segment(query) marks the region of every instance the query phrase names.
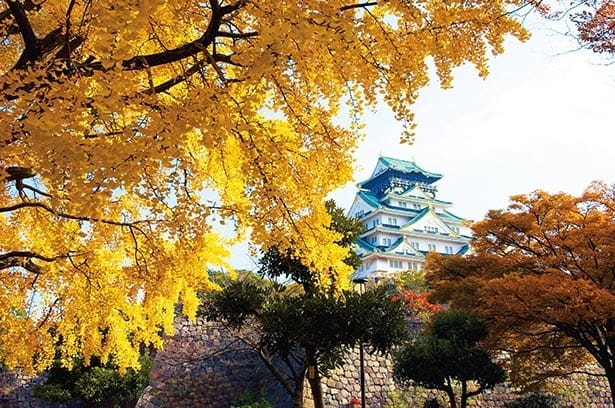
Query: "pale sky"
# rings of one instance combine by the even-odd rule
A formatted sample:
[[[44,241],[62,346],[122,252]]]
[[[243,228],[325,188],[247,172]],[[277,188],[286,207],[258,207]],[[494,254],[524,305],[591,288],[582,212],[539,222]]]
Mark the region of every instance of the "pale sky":
[[[530,42],[509,41],[505,53],[494,58],[490,65],[490,75],[484,80],[478,77],[473,67],[463,67],[456,72],[453,89],[443,90],[435,83],[423,90],[415,107],[417,128],[415,142],[412,146],[400,145],[398,141],[401,129],[385,106],[367,119],[367,139],[360,145],[355,176],[357,182],[368,178],[380,155],[413,160],[426,170],[444,174],[439,183],[439,198],[454,202],[453,212],[460,216],[476,220],[482,218],[489,209],[506,207],[510,195],[541,189],[552,192],[562,191],[579,195],[592,180],[600,179],[610,184],[615,183],[615,133],[612,126],[615,113],[615,64],[608,66],[594,54],[584,50],[571,52],[576,43],[543,27],[535,31]],[[357,190],[352,184],[333,194],[340,207],[349,208]]]
[[[490,62],[490,75],[484,80],[478,77],[473,67],[462,67],[456,71],[453,89],[441,90],[436,82],[422,91],[415,107],[417,128],[414,146],[400,145],[399,140],[401,128],[385,105],[365,118],[367,137],[359,147],[354,181],[332,195],[340,207],[348,209],[352,203],[356,190],[355,184],[369,177],[380,155],[413,160],[425,170],[444,174],[438,185],[438,198],[453,202],[452,213],[468,219],[481,220],[489,209],[507,207],[509,196],[539,190],[580,194],[592,180],[602,180],[610,184],[615,183],[615,140],[612,123],[615,112],[615,64],[608,66],[594,54],[585,50],[571,52],[576,46],[574,42],[543,27],[541,23],[534,23],[532,39],[524,44],[514,40],[508,41],[506,51]],[[252,269],[256,264],[238,249],[232,259],[234,267]]]

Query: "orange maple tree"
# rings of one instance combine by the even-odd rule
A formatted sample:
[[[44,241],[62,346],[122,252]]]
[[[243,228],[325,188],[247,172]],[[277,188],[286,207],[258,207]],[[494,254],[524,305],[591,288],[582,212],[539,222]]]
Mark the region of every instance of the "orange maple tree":
[[[569,1],[557,0],[547,0],[536,3],[538,11],[548,19],[559,21],[568,19],[577,30],[571,29],[568,35],[573,35],[578,41],[580,45],[598,53],[611,54],[615,53],[615,0],[573,0]]]
[[[433,255],[429,258],[426,279],[435,290],[435,299],[451,302],[453,306],[469,309],[490,323],[491,345],[511,354],[512,379],[527,385],[538,383],[550,377],[584,371],[590,361],[600,364],[615,397],[615,188],[596,181],[579,197],[563,193],[553,194],[537,191],[527,195],[513,196],[507,210],[490,210],[486,219],[473,225],[473,254],[465,258]]]
[[[575,14],[572,19],[576,23],[579,33],[579,37],[580,41],[594,51],[600,53],[615,54],[615,1],[611,0],[590,2],[591,8]]]
[[[442,305],[431,303],[429,299],[432,293],[430,291],[426,292],[417,292],[410,290],[400,289],[398,290],[400,298],[409,314],[416,317],[426,320],[432,315],[442,309]]]

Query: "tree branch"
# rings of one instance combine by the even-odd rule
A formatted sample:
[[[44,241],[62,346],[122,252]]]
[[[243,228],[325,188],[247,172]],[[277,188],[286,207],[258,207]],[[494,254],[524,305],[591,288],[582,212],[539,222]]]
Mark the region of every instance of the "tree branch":
[[[42,273],[42,268],[33,262],[32,258],[47,262],[54,262],[60,259],[69,258],[69,255],[60,255],[52,257],[42,255],[32,251],[12,251],[6,253],[0,254],[0,270],[16,267],[20,267],[37,275]]]
[[[342,6],[339,11],[344,11],[352,9],[363,8],[374,6],[378,4],[380,2],[376,1],[370,1],[372,2],[357,3],[357,4]]]
[[[220,7],[218,0],[210,0],[212,13],[210,21],[206,30],[202,36],[196,40],[174,49],[152,54],[135,56],[122,62],[123,68],[127,70],[135,70],[162,65],[178,61],[203,51],[212,44],[218,34],[224,16],[237,10],[245,5],[245,0],[242,0],[232,5]]]
[[[40,44],[27,17],[24,7],[19,1],[10,0],[6,0],[10,12],[13,16],[18,26],[24,42],[24,49],[19,59],[14,68],[15,69],[24,69],[28,63],[36,61],[40,54]]]
[[[110,220],[102,218],[83,216],[79,216],[57,211],[45,204],[40,202],[22,202],[10,206],[0,207],[0,213],[10,212],[27,208],[39,208],[45,210],[51,214],[59,217],[78,221],[99,222],[110,225],[134,228],[139,231],[144,235],[148,235],[137,226],[137,224],[151,223],[151,220],[139,220],[131,222],[125,222]]]

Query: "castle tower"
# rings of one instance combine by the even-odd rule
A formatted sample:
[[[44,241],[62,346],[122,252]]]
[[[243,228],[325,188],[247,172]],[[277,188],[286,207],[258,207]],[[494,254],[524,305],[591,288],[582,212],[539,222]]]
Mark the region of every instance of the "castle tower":
[[[422,270],[427,252],[433,251],[445,254],[463,254],[468,251],[471,232],[468,222],[447,210],[453,204],[436,198],[437,189],[435,183],[442,178],[442,174],[432,173],[421,168],[414,162],[385,157],[380,157],[370,178],[357,185],[359,189],[348,214],[360,219],[365,224],[365,231],[358,240],[355,250],[363,262],[361,266],[353,275],[353,279],[367,279],[376,281],[393,273],[408,270]]]

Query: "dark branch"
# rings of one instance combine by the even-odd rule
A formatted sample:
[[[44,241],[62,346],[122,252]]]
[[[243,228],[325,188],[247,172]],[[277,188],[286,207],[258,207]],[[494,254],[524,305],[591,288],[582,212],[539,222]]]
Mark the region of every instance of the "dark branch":
[[[193,65],[182,73],[182,74],[168,80],[154,87],[153,90],[154,93],[160,93],[168,91],[169,89],[178,84],[187,80],[191,76],[199,71],[203,67],[202,63],[205,61],[199,61]]]
[[[10,212],[27,208],[38,208],[46,211],[55,216],[78,221],[99,222],[110,225],[134,228],[141,232],[144,235],[148,235],[136,226],[139,224],[148,223],[152,221],[148,220],[139,220],[131,222],[124,222],[104,219],[100,218],[84,216],[79,216],[57,211],[43,203],[37,202],[22,202],[11,206],[0,207],[0,213]]]
[[[36,175],[31,168],[15,166],[11,166],[4,169],[8,175],[5,179],[7,181],[11,181],[22,180],[28,178],[34,177]]]
[[[28,63],[36,61],[40,54],[40,44],[27,17],[24,7],[19,1],[9,0],[5,0],[18,26],[24,42],[24,50],[14,68],[17,69],[24,69]]]
[[[256,37],[260,34],[258,32],[254,32],[238,33],[230,32],[218,31],[216,34],[217,37],[222,37],[236,39],[244,39],[249,38]]]
[[[62,255],[51,257],[46,256],[30,251],[12,251],[0,255],[0,270],[19,267],[38,275],[42,273],[42,267],[34,263],[32,259],[40,260],[46,262],[52,262],[70,257],[67,255]]]
[[[218,34],[224,16],[237,10],[243,6],[246,1],[243,0],[231,5],[220,7],[218,0],[210,0],[212,15],[206,31],[199,39],[174,49],[152,54],[136,56],[122,62],[122,66],[128,70],[135,70],[162,65],[178,61],[196,54],[203,51],[212,44]]]
[[[378,4],[378,1],[373,1],[371,2],[359,3],[351,5],[342,6],[340,9],[342,11],[350,10],[351,9],[362,8],[374,6]]]
[[[45,256],[32,251],[13,251],[1,254],[0,255],[0,262],[4,262],[13,258],[27,258],[29,259],[34,258],[42,261],[49,262],[53,262],[59,259],[67,258],[69,255],[65,255],[52,257]]]
[[[30,11],[35,9],[40,10],[41,5],[35,3],[31,0],[25,0],[22,6],[25,11]],[[8,24],[4,21],[9,19],[13,16],[10,8],[0,12],[0,24]],[[17,27],[14,31],[9,29],[7,34],[15,34],[19,33],[19,29]]]

